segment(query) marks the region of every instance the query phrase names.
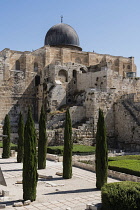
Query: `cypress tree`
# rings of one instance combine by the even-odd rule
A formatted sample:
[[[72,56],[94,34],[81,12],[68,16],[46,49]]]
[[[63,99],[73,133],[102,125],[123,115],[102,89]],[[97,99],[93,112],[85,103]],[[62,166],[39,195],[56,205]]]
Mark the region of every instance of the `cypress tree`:
[[[8,114],[5,116],[5,117],[3,129],[3,135],[5,135],[8,137],[3,137],[3,149],[2,158],[9,158],[10,156],[10,122]]]
[[[72,125],[70,116],[69,109],[67,109],[66,114],[65,126],[64,131],[64,143],[63,160],[63,178],[68,179],[70,179],[72,176],[72,151],[73,147],[72,134]]]
[[[28,115],[27,120],[25,125],[24,138],[24,149],[23,168],[23,199],[25,200],[29,200],[33,201],[36,200],[36,191],[38,175],[37,172],[37,165],[36,146],[36,136],[34,123],[30,107],[29,107],[28,111]]]
[[[45,169],[46,167],[46,160],[47,146],[47,142],[46,127],[46,116],[44,111],[44,107],[42,105],[41,111],[39,123],[39,133],[38,148],[38,169]]]
[[[96,186],[99,190],[106,182],[107,184],[107,180],[108,162],[108,152],[107,147],[106,130],[104,118],[103,112],[100,108],[99,110],[99,116],[97,125],[96,142]]]
[[[18,140],[18,144],[17,159],[18,164],[19,163],[23,162],[24,147],[24,125],[23,118],[21,112],[20,112],[19,116],[18,131],[18,137],[19,135]]]

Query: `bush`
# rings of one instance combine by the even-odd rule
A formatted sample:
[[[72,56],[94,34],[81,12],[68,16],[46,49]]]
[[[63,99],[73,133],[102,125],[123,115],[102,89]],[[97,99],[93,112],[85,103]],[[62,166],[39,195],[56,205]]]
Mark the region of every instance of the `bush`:
[[[44,109],[44,108],[42,105],[41,111],[39,123],[39,133],[38,148],[38,169],[45,169],[46,167],[46,161],[47,145],[47,141],[46,126],[46,115]]]
[[[48,147],[47,149],[47,153],[59,155],[63,155],[63,149],[61,149],[54,147],[55,148],[51,147]]]
[[[95,154],[95,147],[91,146],[81,145],[73,145],[73,147],[72,154],[75,155],[73,154],[84,155],[88,155]],[[51,146],[47,148],[47,152],[51,154],[63,155],[63,146]]]
[[[131,182],[125,181],[127,182],[119,182],[107,184],[104,185],[101,190],[102,206],[102,210],[129,210],[140,209],[140,183],[136,182]]]
[[[72,151],[73,147],[72,132],[72,126],[71,119],[69,111],[69,109],[67,109],[66,114],[65,124],[64,133],[64,143],[63,160],[63,178],[68,179],[72,178]]]
[[[37,165],[36,146],[36,136],[34,122],[32,116],[31,110],[29,107],[28,111],[28,115],[27,120],[25,125],[24,148],[23,167],[23,199],[25,200],[29,200],[33,201],[36,200],[36,190],[38,177],[37,170]]]
[[[18,164],[19,163],[23,162],[24,148],[24,123],[23,118],[21,113],[21,111],[19,115],[18,130],[18,145],[17,160]]]
[[[102,186],[106,183],[107,183],[108,165],[108,153],[107,144],[106,129],[104,117],[103,111],[100,108],[99,110],[99,115],[97,125],[96,142],[96,151],[95,155],[96,177],[96,185],[97,189],[101,189]]]
[[[5,117],[3,129],[3,135],[5,135],[8,137],[3,137],[3,149],[2,158],[9,158],[10,156],[10,148],[11,150],[10,145],[10,122],[8,114],[5,116]]]

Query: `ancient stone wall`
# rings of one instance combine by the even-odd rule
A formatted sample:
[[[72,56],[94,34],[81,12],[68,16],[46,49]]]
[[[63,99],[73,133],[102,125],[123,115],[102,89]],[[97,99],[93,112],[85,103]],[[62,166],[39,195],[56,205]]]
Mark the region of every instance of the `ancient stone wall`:
[[[140,109],[135,109],[134,101],[131,101],[131,99],[127,100],[122,100],[116,103],[115,106],[115,133],[118,146],[120,149],[124,149],[127,151],[140,151],[140,122],[139,118],[140,116],[139,111]],[[130,101],[131,103],[130,105]]]

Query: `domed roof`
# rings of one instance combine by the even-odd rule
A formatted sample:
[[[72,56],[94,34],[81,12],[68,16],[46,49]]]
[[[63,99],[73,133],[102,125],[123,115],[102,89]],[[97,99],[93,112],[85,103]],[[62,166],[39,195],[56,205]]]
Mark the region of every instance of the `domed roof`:
[[[79,38],[75,30],[69,25],[62,23],[55,25],[49,29],[49,30],[46,35],[45,40],[45,45],[56,46],[72,46],[79,47]]]

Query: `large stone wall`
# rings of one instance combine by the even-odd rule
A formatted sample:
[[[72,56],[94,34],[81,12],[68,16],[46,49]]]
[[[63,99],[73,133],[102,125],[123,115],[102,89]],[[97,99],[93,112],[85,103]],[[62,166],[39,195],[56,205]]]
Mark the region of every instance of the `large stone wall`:
[[[73,123],[79,122],[87,118],[89,125],[94,127],[92,135],[86,134],[86,125],[74,131],[78,141],[80,140],[86,144],[93,143],[92,137],[95,137],[96,131],[96,126],[98,118],[98,112],[99,108],[103,109],[107,125],[108,136],[112,141],[112,145],[116,145],[114,141],[117,132],[118,141],[122,142],[123,132],[119,123],[119,118],[116,114],[119,108],[123,113],[123,106],[118,103],[115,107],[115,103],[122,99],[123,95],[128,95],[132,93],[138,94],[140,91],[140,78],[127,78],[126,72],[136,72],[136,68],[133,57],[127,58],[119,56],[104,55],[91,52],[87,52],[79,51],[74,49],[45,46],[32,52],[27,51],[27,52],[14,51],[7,48],[0,52],[0,91],[1,95],[0,108],[0,128],[2,128],[4,118],[6,114],[9,114],[12,126],[12,132],[15,139],[17,131],[18,116],[20,111],[21,111],[24,117],[24,121],[26,121],[28,106],[31,105],[33,112],[34,120],[38,121],[42,104],[44,103],[46,111],[49,112],[55,111],[63,105],[67,105],[71,107],[70,109]],[[49,134],[51,140],[56,143],[56,138],[58,141],[63,138],[62,132],[53,132]],[[127,109],[122,115],[123,119],[128,115],[129,120],[132,120],[130,114]],[[136,132],[133,137],[137,142]],[[134,130],[130,127],[130,131]],[[138,131],[136,127],[134,131]]]

